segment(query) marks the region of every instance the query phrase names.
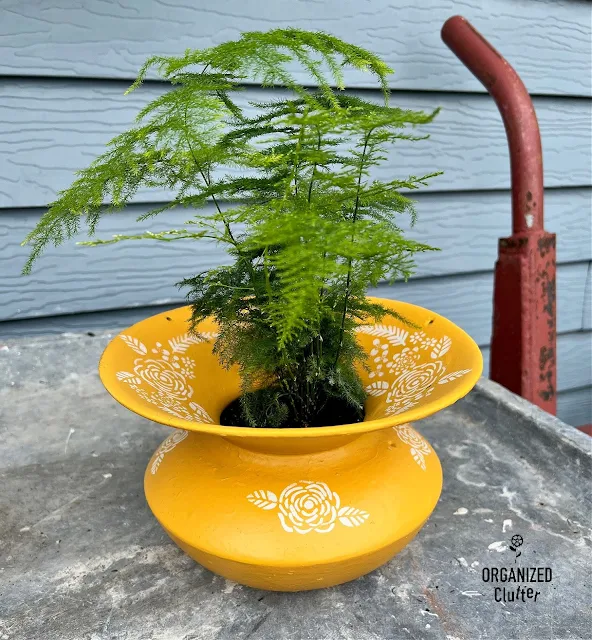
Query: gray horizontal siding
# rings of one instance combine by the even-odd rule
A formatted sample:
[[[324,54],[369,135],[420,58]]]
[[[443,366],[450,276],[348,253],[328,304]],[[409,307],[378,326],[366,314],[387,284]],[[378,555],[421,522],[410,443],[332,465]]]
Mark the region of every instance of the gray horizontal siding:
[[[182,277],[223,262],[221,250],[210,243],[128,243],[98,248],[81,248],[71,243],[47,251],[30,278],[19,275],[28,251],[19,244],[57,192],[71,183],[74,171],[89,165],[109,139],[129,127],[140,108],[167,89],[162,83],[149,82],[138,92],[124,98],[123,92],[149,54],[179,54],[185,47],[206,47],[238,36],[238,32],[290,25],[306,29],[321,29],[375,51],[395,67],[392,103],[407,108],[444,108],[430,127],[431,140],[413,144],[401,142],[373,177],[387,179],[442,170],[446,173],[417,195],[419,222],[408,234],[442,248],[441,252],[419,256],[416,276],[410,282],[381,287],[374,293],[419,304],[452,319],[482,345],[487,373],[492,315],[493,266],[497,255],[497,238],[510,234],[509,160],[504,129],[497,109],[485,90],[441,42],[439,30],[447,17],[461,12],[496,46],[521,75],[534,100],[543,139],[546,229],[558,235],[558,416],[572,424],[592,423],[592,268],[592,159],[591,102],[580,97],[592,95],[590,4],[582,0],[512,0],[416,3],[409,0],[339,0],[280,0],[268,4],[247,0],[228,0],[221,6],[148,0],[140,7],[129,0],[82,3],[39,1],[34,3],[4,2],[0,16],[0,132],[0,338],[49,333],[111,330],[125,327],[152,314],[183,303],[183,294],[172,285]],[[104,218],[97,236],[180,227],[190,211],[170,212],[139,226],[133,221],[153,203],[162,203],[171,194],[143,191],[127,211]],[[286,94],[250,86],[241,99],[269,100]],[[368,76],[354,73],[346,75],[348,87],[373,88]],[[363,94],[378,99],[377,91]]]
[[[129,127],[140,108],[163,91],[160,86],[148,85],[128,96],[123,96],[124,84],[115,82],[29,81],[8,80],[0,84],[0,122],[4,123],[0,136],[0,208],[45,206],[57,192],[71,183],[73,172],[86,166],[103,150],[106,142]],[[482,95],[393,93],[392,103],[402,107],[430,109],[440,105],[443,110],[433,123],[423,129],[432,136],[430,140],[418,142],[399,141],[383,165],[375,169],[373,177],[387,179],[444,170],[444,175],[433,180],[428,190],[440,191],[508,189],[510,185],[509,158],[503,125],[496,107],[488,96]],[[535,104],[542,134],[546,187],[589,186],[592,182],[592,132],[590,126],[591,104],[587,101],[579,99],[537,98]],[[244,92],[240,101],[276,99],[282,93],[252,89]],[[139,194],[138,201],[162,200],[163,194],[152,191]]]
[[[511,228],[510,192],[461,192],[457,193],[418,193],[415,197],[419,217],[415,226],[410,229],[408,217],[401,217],[400,225],[411,238],[428,242],[442,250],[418,255],[416,276],[422,277],[492,270],[497,256],[497,238],[509,235]],[[44,209],[0,209],[0,261],[9,287],[23,286],[39,277],[50,279],[56,277],[53,270],[61,263],[76,266],[79,272],[89,265],[124,254],[134,256],[132,260],[142,259],[148,250],[157,271],[168,270],[172,255],[180,269],[199,268],[202,259],[218,261],[215,250],[208,244],[182,240],[175,244],[149,243],[143,247],[137,243],[97,248],[76,247],[73,240],[56,249],[50,246],[38,262],[31,278],[19,278],[20,270],[30,249],[20,246],[21,240],[34,228]],[[545,195],[546,229],[557,234],[557,258],[559,263],[587,261],[592,259],[592,232],[589,207],[592,190],[588,188],[548,190]],[[135,219],[150,210],[150,205],[137,204],[113,215],[107,215],[100,221],[96,238],[108,239],[114,235],[182,228],[194,212],[190,209],[171,210],[140,224]],[[87,238],[86,227],[81,225],[80,241]],[[212,210],[209,206],[204,212]]]
[[[583,319],[582,324],[584,329],[592,330],[592,261],[589,266],[585,289],[584,302]],[[589,220],[589,227],[592,227],[592,225]]]
[[[460,12],[493,43],[519,72],[531,93],[591,95],[589,64],[591,47],[589,3],[583,0],[497,0],[488,3],[481,0],[416,2],[412,0],[375,0],[371,2],[356,0],[277,0],[267,3],[256,0],[227,0],[222,4],[146,0],[140,4],[125,0],[105,0],[99,3],[43,0],[29,2],[9,1],[2,4],[0,26],[0,74],[132,78],[150,54],[178,55],[187,47],[204,48],[235,37],[242,31],[292,26],[305,29],[321,29],[372,50],[383,57],[396,71],[393,81],[394,88],[482,92],[483,88],[442,43],[439,31],[445,19]],[[347,78],[349,84],[367,85],[367,76],[352,72]]]
[[[558,335],[557,346],[557,391],[562,392],[592,385],[592,368],[590,364],[592,360],[592,332],[587,331]],[[482,349],[484,364],[484,373],[489,374],[490,354],[489,346]]]
[[[163,242],[167,257],[158,261],[149,248],[157,246],[145,242],[95,249],[95,259],[91,262],[75,261],[71,259],[54,262],[51,270],[41,272],[34,282],[18,284],[7,281],[0,286],[0,294],[4,302],[1,309],[2,320],[15,320],[27,318],[130,307],[181,303],[185,297],[173,285],[183,277],[219,264],[219,252],[214,252],[209,257],[204,253],[191,249],[190,260],[182,261],[182,248]],[[493,273],[484,273],[416,279],[379,288],[376,293],[385,297],[403,300],[432,310],[448,318],[463,328],[481,345],[488,345],[491,333]],[[557,272],[558,332],[581,331],[587,263],[560,265]],[[111,248],[119,250],[109,254],[104,252]]]
[[[579,425],[592,424],[592,388],[588,387],[559,393],[557,405],[558,405],[557,414],[566,423],[578,426]]]

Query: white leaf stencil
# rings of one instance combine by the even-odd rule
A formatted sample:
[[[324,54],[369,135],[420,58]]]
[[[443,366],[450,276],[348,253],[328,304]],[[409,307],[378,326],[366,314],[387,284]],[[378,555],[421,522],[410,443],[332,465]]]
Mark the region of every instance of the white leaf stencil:
[[[178,337],[169,339],[169,344],[173,353],[183,353],[193,344],[199,344],[205,341],[205,338],[194,336],[188,333],[186,333]]]
[[[385,381],[378,381],[372,383],[365,388],[366,393],[372,396],[377,397],[381,396],[385,394],[389,388],[389,383]]]
[[[271,491],[263,490],[257,490],[247,496],[247,500],[254,504],[258,507],[265,510],[269,510],[274,509],[277,505],[278,500],[276,494]]]
[[[447,336],[443,336],[438,342],[431,353],[431,358],[433,359],[438,358],[442,356],[449,351],[452,344],[452,340]]]
[[[136,376],[132,373],[127,372],[123,371],[120,371],[116,373],[116,377],[118,380],[122,380],[135,377]]]
[[[426,466],[424,456],[424,454],[420,451],[414,448],[411,448],[410,451],[415,462],[420,466],[422,470],[426,471]]]
[[[366,521],[369,516],[368,512],[352,507],[345,506],[340,509],[338,513],[339,521],[344,525],[350,527],[356,527],[362,525]]]
[[[160,465],[160,464],[164,458],[164,455],[159,453],[154,460],[151,467],[151,471],[152,475],[156,474]]]
[[[166,454],[174,449],[177,445],[188,437],[189,432],[182,430],[175,430],[175,432],[168,437],[161,445],[157,451],[151,467],[151,472],[154,476],[158,470]]]
[[[409,333],[402,328],[378,324],[371,326],[362,326],[357,328],[356,330],[362,333],[384,338],[393,346],[404,346]]]
[[[185,353],[188,348],[193,344],[200,344],[211,340],[217,337],[219,334],[212,332],[202,332],[197,336],[187,333],[176,338],[169,339],[169,344],[173,352],[178,353]]]
[[[120,338],[133,350],[137,353],[141,355],[147,355],[147,349],[144,344],[137,339],[131,336],[124,335],[120,335]]]
[[[207,341],[212,340],[218,338],[219,334],[220,333],[212,332],[201,332],[200,335]]]
[[[471,368],[466,370],[461,370],[449,373],[441,378],[438,382],[438,384],[445,384],[451,381],[459,378],[465,375],[471,371]]]
[[[204,408],[194,402],[190,402],[189,407],[193,413],[193,418],[198,421],[213,424],[214,421]]]

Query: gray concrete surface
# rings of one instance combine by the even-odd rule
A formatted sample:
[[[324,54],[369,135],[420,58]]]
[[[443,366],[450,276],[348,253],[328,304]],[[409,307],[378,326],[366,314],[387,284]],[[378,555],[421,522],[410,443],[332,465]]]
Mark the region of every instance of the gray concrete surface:
[[[485,379],[465,400],[416,425],[439,452],[445,476],[442,498],[429,522],[414,541],[388,565],[352,583],[322,591],[291,594],[262,592],[230,583],[195,564],[169,540],[149,512],[142,493],[143,468],[168,428],[138,417],[116,404],[102,388],[96,371],[99,355],[111,336],[105,333],[94,337],[70,335],[0,342],[0,640],[339,640],[438,639],[447,640],[592,638],[590,617],[592,558],[591,516],[592,440]],[[522,585],[540,592],[537,601],[496,603],[494,587],[513,589],[518,585],[484,583],[483,568],[551,567],[552,582]],[[513,534],[523,535],[522,555],[518,560],[508,547]]]

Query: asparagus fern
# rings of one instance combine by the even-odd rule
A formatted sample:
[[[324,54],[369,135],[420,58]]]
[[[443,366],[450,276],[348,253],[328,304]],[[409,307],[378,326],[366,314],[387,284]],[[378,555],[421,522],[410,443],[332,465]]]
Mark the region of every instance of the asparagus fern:
[[[390,107],[387,76],[393,71],[374,54],[324,33],[289,29],[244,33],[239,40],[200,50],[188,50],[183,57],[153,57],[147,61],[130,91],[137,89],[153,66],[174,88],[151,102],[138,115],[135,127],[111,140],[108,150],[78,175],[71,187],[60,193],[23,244],[32,243],[32,252],[23,270],[25,274],[49,243],[57,245],[78,233],[83,220],[91,237],[101,216],[123,209],[141,187],[160,188],[176,194],[170,202],[139,217],[138,222],[177,207],[188,207],[194,214],[183,229],[123,236],[81,243],[95,245],[138,239],[167,240],[210,238],[225,246],[232,263],[185,279],[179,285],[187,288],[192,310],[192,330],[205,317],[214,316],[221,329],[214,348],[224,366],[238,365],[243,383],[242,407],[250,426],[286,426],[310,426],[329,398],[340,398],[361,413],[365,395],[356,367],[365,357],[354,336],[357,322],[393,313],[367,300],[366,291],[382,281],[408,277],[413,269],[413,255],[432,248],[405,238],[397,222],[402,213],[415,218],[414,202],[403,193],[423,186],[436,174],[385,181],[371,179],[370,169],[385,160],[385,150],[399,139],[422,140],[414,128],[430,122],[436,114]],[[381,104],[345,94],[342,69],[350,66],[374,74],[384,98]],[[249,102],[250,115],[236,98],[246,79],[290,91],[273,102]],[[285,67],[295,61],[308,71],[317,89],[302,87]],[[209,201],[216,207],[213,215],[204,209]]]

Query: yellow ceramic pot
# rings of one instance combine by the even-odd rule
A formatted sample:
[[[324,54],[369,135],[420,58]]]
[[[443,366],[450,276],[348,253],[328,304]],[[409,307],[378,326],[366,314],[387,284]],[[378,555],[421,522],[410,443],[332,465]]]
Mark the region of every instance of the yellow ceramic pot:
[[[482,355],[473,340],[452,322],[423,308],[399,302],[379,300],[422,327],[415,331],[386,316],[380,324],[359,325],[358,338],[369,354],[370,372],[360,370],[368,393],[364,423],[305,429],[257,429],[217,425],[221,412],[240,392],[237,370],[224,371],[211,349],[217,330],[214,321],[203,321],[198,330],[207,339],[200,342],[188,333],[189,306],[146,319],[118,335],[106,348],[99,366],[102,382],[115,399],[131,410],[147,418],[177,428],[156,450],[145,473],[145,492],[151,510],[172,539],[201,565],[231,580],[262,589],[286,591],[307,590],[339,584],[361,576],[388,561],[414,537],[434,509],[442,488],[442,471],[436,452],[408,423],[434,413],[469,393],[482,372]]]

